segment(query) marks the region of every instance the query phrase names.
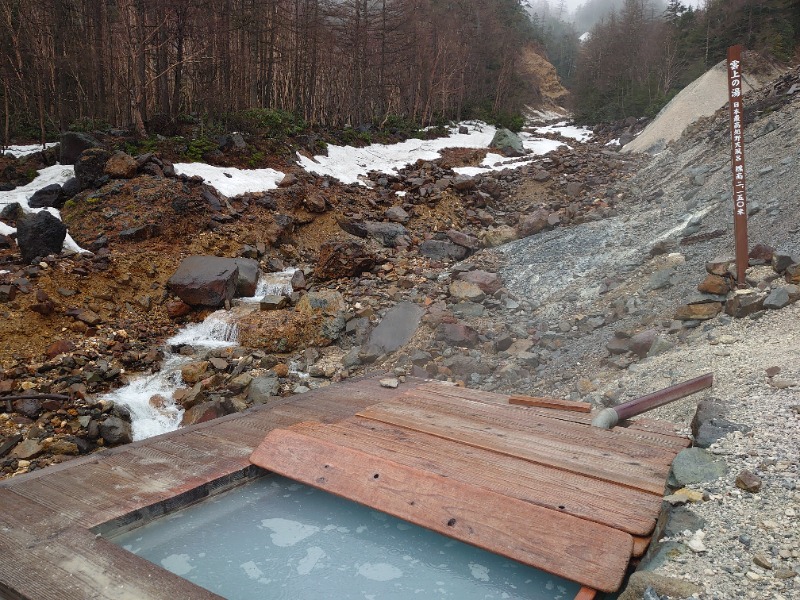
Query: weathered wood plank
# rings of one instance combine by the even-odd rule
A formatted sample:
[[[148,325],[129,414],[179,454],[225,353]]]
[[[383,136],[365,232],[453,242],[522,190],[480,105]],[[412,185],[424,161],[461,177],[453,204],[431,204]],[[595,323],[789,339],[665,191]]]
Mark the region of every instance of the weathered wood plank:
[[[583,413],[590,413],[592,409],[591,403],[573,401],[555,398],[545,397],[537,397],[521,395],[511,395],[508,400],[508,404],[549,409],[572,411]]]
[[[17,528],[4,531],[0,539],[0,595],[4,598],[35,600],[84,600],[88,598],[101,598],[113,600],[173,600],[177,598],[189,598],[201,600],[220,600],[219,596],[132,554],[82,528],[72,527],[55,536],[49,535],[36,536]]]
[[[387,403],[371,407],[361,412],[359,416],[401,427],[412,429],[471,446],[525,459],[531,462],[642,490],[662,496],[670,465],[634,459],[613,451],[599,450],[588,445],[588,442],[569,444],[527,432],[489,424],[477,419],[460,415],[443,413],[409,404],[403,405]]]
[[[288,430],[273,430],[254,453],[251,460],[258,466],[356,501],[430,529],[591,587],[605,591],[615,591],[621,583],[632,551],[633,541],[629,534],[431,473],[413,468],[363,452],[346,448]]]
[[[622,445],[626,456],[661,464],[665,462],[671,462],[675,454],[675,441],[670,439],[669,447],[638,438],[645,433],[632,434],[628,431],[616,428],[608,430],[554,418],[560,411],[545,410],[534,412],[519,406],[504,406],[496,407],[470,401],[465,402],[453,399],[431,401],[422,397],[403,403],[404,406],[415,406],[448,414],[465,415],[492,424],[517,430],[525,431],[555,440],[560,440],[573,444],[585,445],[594,448],[617,452]],[[394,402],[389,404],[397,406],[400,402]]]
[[[323,425],[316,423],[306,423],[295,425],[290,429],[325,441],[385,458],[413,468],[423,470],[567,514],[622,530],[635,535],[647,535],[653,530],[661,508],[661,497],[634,489],[540,465],[532,464],[525,460],[451,442],[434,436],[365,419],[353,418],[335,425]]]
[[[509,407],[508,400],[510,396],[446,385],[439,383],[425,383],[407,391],[404,396],[408,398],[445,402],[461,401],[474,402],[493,407],[498,406]],[[636,424],[641,420],[646,423],[647,419],[637,418],[636,422],[631,420],[626,427],[617,427],[613,430],[627,439],[643,441],[652,445],[681,449],[686,447],[688,441],[685,436],[678,436],[668,425],[661,427],[656,425],[657,421],[651,426],[640,426]],[[558,411],[529,407],[524,409],[520,407],[514,407],[518,410],[522,410],[548,418],[575,423],[591,424],[593,418],[592,414],[569,411]]]

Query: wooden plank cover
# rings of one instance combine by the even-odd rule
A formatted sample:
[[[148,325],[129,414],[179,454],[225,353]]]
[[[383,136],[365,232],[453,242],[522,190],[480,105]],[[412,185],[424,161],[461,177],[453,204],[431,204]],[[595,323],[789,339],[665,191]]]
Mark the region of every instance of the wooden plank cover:
[[[508,403],[512,405],[516,405],[578,412],[587,413],[591,412],[591,403],[573,401],[546,397],[536,397],[521,395],[513,395],[509,397]]]
[[[482,409],[487,414],[494,412],[506,412],[515,420],[524,419],[526,415],[537,415],[545,418],[577,424],[591,425],[593,414],[573,411],[557,411],[540,408],[509,405],[508,400],[510,396],[451,386],[431,384],[424,384],[406,391],[402,398],[398,398],[395,402],[418,401],[445,407],[450,406],[459,411],[467,409],[478,411]],[[663,426],[657,426],[658,421],[652,421],[652,426],[638,426],[642,420],[637,418],[626,427],[616,427],[612,430],[614,435],[620,439],[643,443],[653,447],[661,447],[679,451],[689,444],[688,437],[675,435],[674,428],[668,429]]]
[[[446,535],[602,591],[614,591],[620,586],[633,548],[632,536],[624,532],[502,495],[498,493],[407,466],[374,455],[344,447],[290,430],[272,430],[250,458],[253,464],[360,503]]]
[[[606,525],[636,535],[648,535],[653,531],[662,505],[662,497],[641,491],[532,463],[522,459],[503,455],[479,448],[454,443],[434,436],[365,419],[355,417],[334,425],[307,423],[295,425],[291,429],[319,439],[378,456],[415,468],[460,481],[567,514]]]
[[[560,421],[548,420],[547,429],[533,433],[524,430],[521,420],[516,428],[503,425],[493,425],[471,415],[457,414],[408,403],[382,403],[360,412],[358,416],[423,432],[460,443],[526,459],[532,462],[650,492],[659,496],[663,494],[672,458],[654,462],[635,458],[619,449],[592,446],[593,441],[610,432],[586,426],[570,434],[574,438],[560,441],[554,437],[559,431]]]

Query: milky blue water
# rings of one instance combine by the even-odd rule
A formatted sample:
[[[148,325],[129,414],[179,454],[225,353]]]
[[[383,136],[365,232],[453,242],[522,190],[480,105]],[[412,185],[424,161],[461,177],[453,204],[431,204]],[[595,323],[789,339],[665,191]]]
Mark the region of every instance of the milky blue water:
[[[266,476],[110,539],[120,546],[228,599],[311,600],[388,600],[433,599],[475,600],[507,599],[532,600],[573,599],[580,586],[354,503],[281,477]]]

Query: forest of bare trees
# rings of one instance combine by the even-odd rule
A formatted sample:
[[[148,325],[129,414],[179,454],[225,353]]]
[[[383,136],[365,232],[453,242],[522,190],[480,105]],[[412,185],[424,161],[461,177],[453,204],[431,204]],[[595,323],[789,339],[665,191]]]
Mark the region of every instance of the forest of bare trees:
[[[187,115],[217,116],[256,107],[287,111],[308,123],[334,126],[376,123],[396,116],[421,124],[476,114],[519,111],[529,92],[515,71],[520,50],[529,34],[517,0],[0,0],[0,66],[4,141],[13,136],[39,137],[83,122],[131,126],[139,135],[168,126]]]

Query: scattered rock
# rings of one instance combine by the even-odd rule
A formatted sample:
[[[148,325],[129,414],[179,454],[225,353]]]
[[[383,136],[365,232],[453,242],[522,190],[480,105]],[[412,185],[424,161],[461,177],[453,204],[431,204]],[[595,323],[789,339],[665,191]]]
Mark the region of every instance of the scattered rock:
[[[687,485],[716,480],[726,474],[727,468],[724,462],[716,459],[705,450],[698,448],[689,448],[679,452],[672,464],[669,480],[670,487],[683,487]]]
[[[735,482],[737,487],[751,493],[756,493],[760,491],[762,486],[762,479],[748,470],[742,470],[737,476]]]
[[[100,143],[97,139],[88,134],[79,132],[66,132],[60,135],[59,144],[60,155],[59,162],[64,165],[74,165],[82,152],[90,148],[99,147]]]
[[[105,441],[107,445],[112,446],[129,443],[133,441],[131,424],[118,417],[110,416],[100,423],[99,428],[100,435]]]
[[[122,151],[117,151],[112,154],[105,163],[104,172],[112,178],[121,179],[130,179],[136,176],[138,167],[137,162],[133,157]]]
[[[102,148],[91,148],[82,152],[75,162],[75,176],[78,181],[81,189],[94,188],[100,187],[109,180],[109,176],[105,173],[105,167],[106,163],[111,156],[110,152]]]
[[[504,128],[500,128],[496,132],[488,147],[498,150],[506,156],[522,156],[525,152],[521,138],[516,134],[509,130]]]
[[[45,210],[32,214],[26,215],[17,221],[17,240],[24,264],[30,264],[36,258],[60,253],[67,233],[67,227],[61,221]]]
[[[321,246],[317,265],[314,272],[314,276],[323,281],[356,276],[364,272],[369,272],[378,262],[376,256],[368,252],[365,246],[355,241],[340,242],[334,241],[325,243]]]

